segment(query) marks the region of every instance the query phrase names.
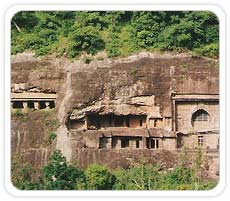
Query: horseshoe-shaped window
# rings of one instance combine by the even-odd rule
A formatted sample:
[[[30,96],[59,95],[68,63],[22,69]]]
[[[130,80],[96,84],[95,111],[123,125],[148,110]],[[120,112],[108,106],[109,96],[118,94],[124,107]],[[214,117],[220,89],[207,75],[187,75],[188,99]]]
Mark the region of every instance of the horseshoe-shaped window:
[[[209,116],[208,112],[202,109],[197,110],[194,114],[193,112],[192,119],[192,125],[194,126],[195,123],[208,122],[209,120]]]

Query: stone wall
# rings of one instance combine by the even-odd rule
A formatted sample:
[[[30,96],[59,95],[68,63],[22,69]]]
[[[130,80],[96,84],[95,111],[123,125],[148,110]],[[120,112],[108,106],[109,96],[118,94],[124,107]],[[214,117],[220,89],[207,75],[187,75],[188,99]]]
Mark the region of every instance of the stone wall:
[[[177,149],[177,142],[176,138],[163,138],[162,148],[166,150],[173,150]]]
[[[219,78],[218,61],[204,58],[200,58],[184,55],[140,53],[129,58],[113,60],[107,59],[101,61],[97,60],[93,60],[90,64],[86,64],[80,60],[74,61],[70,61],[65,58],[56,58],[52,56],[40,58],[27,57],[26,55],[19,55],[12,59],[12,70],[11,79],[14,91],[20,92],[21,91],[49,93],[57,93],[56,106],[55,114],[59,124],[59,126],[56,130],[57,137],[54,148],[60,149],[69,162],[77,160],[81,166],[85,167],[91,163],[99,163],[107,165],[112,168],[121,166],[126,168],[129,164],[129,160],[136,160],[142,156],[148,161],[160,163],[162,166],[173,167],[177,161],[177,155],[174,151],[156,150],[150,150],[146,149],[138,150],[123,149],[119,150],[107,149],[99,149],[99,139],[102,133],[92,132],[83,132],[85,128],[82,123],[73,126],[81,129],[77,131],[68,126],[68,121],[73,120],[81,120],[85,118],[88,113],[105,114],[112,113],[116,115],[147,115],[146,123],[148,124],[150,116],[157,119],[157,126],[169,129],[172,124],[171,92],[186,93],[219,94]],[[47,133],[44,124],[35,120],[41,117],[32,114],[31,119],[27,119],[25,123],[21,123],[21,119],[12,119],[12,149],[14,154],[16,149],[25,155],[27,160],[36,161],[36,166],[41,163],[43,157],[49,155],[41,151],[44,147],[44,139]],[[174,139],[170,140],[164,139],[161,146],[174,149],[176,143]],[[23,134],[27,137],[22,138]],[[184,112],[187,113],[186,107]]]
[[[199,146],[204,149],[212,149],[216,150],[219,149],[219,133],[208,133],[202,134],[196,133],[198,134],[188,134],[187,136],[183,136],[183,146],[188,147],[192,149],[198,148]],[[198,142],[199,136],[203,142],[202,144],[200,141],[200,146]]]
[[[190,131],[191,132],[199,130],[218,130],[219,128],[219,103],[217,102],[203,101],[197,101],[193,102],[181,102],[177,103],[176,108],[176,117],[177,121],[176,126],[177,130],[182,132],[186,132]],[[199,110],[200,109],[204,110],[209,113],[209,117],[208,121],[201,122],[198,127],[193,127],[192,122],[192,116],[195,112]]]

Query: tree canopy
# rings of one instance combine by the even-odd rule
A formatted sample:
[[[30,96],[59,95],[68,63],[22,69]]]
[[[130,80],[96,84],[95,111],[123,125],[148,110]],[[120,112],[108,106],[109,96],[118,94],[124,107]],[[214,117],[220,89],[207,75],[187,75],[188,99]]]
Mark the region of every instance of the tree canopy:
[[[35,168],[28,164],[22,162],[20,157],[13,158],[12,171],[12,182],[18,189],[27,190],[205,190],[214,188],[217,184],[217,180],[212,180],[206,181],[202,179],[199,174],[201,169],[200,162],[201,152],[198,150],[196,158],[194,162],[195,166],[193,167],[187,167],[183,160],[188,160],[187,158],[183,159],[181,157],[181,165],[179,165],[172,170],[162,171],[160,166],[157,164],[147,164],[143,161],[137,162],[131,162],[130,167],[126,169],[119,168],[121,169],[110,170],[105,166],[97,164],[91,164],[85,169],[79,167],[78,165],[68,164],[65,157],[61,153],[59,150],[55,150],[50,157],[47,165],[39,169]]]
[[[38,55],[43,55],[55,53],[61,56],[64,54],[71,58],[74,58],[82,53],[95,54],[99,51],[105,50],[109,57],[127,56],[132,53],[142,50],[153,51],[153,50],[164,51],[191,52],[209,57],[213,57],[217,58],[219,53],[219,24],[217,16],[211,12],[207,11],[23,11],[17,13],[12,19],[11,25],[12,29],[11,39],[12,45],[12,54],[29,50],[34,52]]]

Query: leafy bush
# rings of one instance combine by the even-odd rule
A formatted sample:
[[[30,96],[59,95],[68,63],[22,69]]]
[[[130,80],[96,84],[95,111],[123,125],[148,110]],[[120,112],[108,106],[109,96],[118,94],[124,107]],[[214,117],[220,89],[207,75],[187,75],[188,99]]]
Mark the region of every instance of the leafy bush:
[[[94,164],[92,164],[86,169],[85,174],[87,179],[87,183],[88,189],[97,190],[107,190],[111,189],[115,182],[115,178],[109,171],[106,167],[100,165]]]
[[[106,50],[109,57],[127,56],[135,51],[146,50],[187,51],[197,52],[198,54],[210,57],[218,57],[219,27],[218,19],[212,12],[204,11],[111,11],[32,11],[24,11],[16,14],[13,18],[11,23],[12,31],[11,38],[12,50],[12,54],[29,50],[34,52],[38,55],[43,55],[50,54],[54,52],[60,55],[68,55],[71,59],[84,52],[90,54],[94,54],[101,50]]]
[[[37,184],[33,181],[33,177],[35,177],[36,170],[29,164],[24,162],[23,159],[23,158],[20,154],[16,153],[17,154],[12,155],[11,173],[11,180],[15,187],[19,189],[24,190],[37,189]]]
[[[194,180],[195,174],[194,176],[194,171],[192,169],[184,167],[177,167],[175,170],[171,171],[167,174],[165,178],[166,178],[168,184],[173,186],[181,184],[191,184]]]
[[[24,115],[21,109],[16,109],[14,115],[18,117],[23,116],[24,116]]]
[[[57,134],[53,132],[50,132],[48,136],[49,137],[49,141],[52,142],[57,136]]]
[[[114,189],[119,190],[146,190],[157,189],[160,185],[161,187],[162,177],[160,174],[156,165],[149,164],[149,165],[141,163],[137,164],[130,168],[126,170],[120,169],[122,170],[115,171],[116,181],[115,186],[114,184]]]
[[[69,34],[69,42],[67,52],[68,50],[68,55],[73,58],[74,57],[80,54],[80,52],[84,51],[88,54],[94,54],[98,52],[99,50],[103,50],[105,45],[103,40],[99,34],[99,33],[95,28],[91,26],[86,26],[88,27],[76,27],[76,30],[75,30]]]
[[[85,179],[84,172],[80,169],[79,168],[68,165],[67,164],[65,157],[62,156],[60,151],[56,149],[56,152],[55,150],[50,158],[48,165],[44,167],[43,171],[44,177],[44,189],[54,190],[73,190],[77,188],[75,187],[81,186],[80,184],[84,183]]]
[[[109,171],[104,165],[91,164],[85,171],[76,165],[71,165],[67,164],[66,159],[59,150],[55,150],[51,156],[47,165],[40,171],[31,167],[31,165],[25,164],[18,155],[14,156],[12,162],[12,181],[17,188],[30,190],[34,189],[47,190],[82,190],[86,189],[93,190],[206,190],[214,188],[218,182],[214,180],[210,181],[204,181],[198,176],[193,168],[178,166],[173,170],[164,171],[160,171],[160,167],[156,164],[145,164],[144,162],[132,163],[128,169],[120,169]],[[35,179],[35,175],[39,175],[39,179]]]
[[[89,57],[85,57],[84,56],[83,61],[85,64],[89,64],[92,60],[93,59]]]
[[[198,54],[199,55],[210,57],[218,58],[219,52],[219,45],[216,43],[211,43],[213,44],[209,44],[204,46],[200,48],[194,49],[194,52]]]

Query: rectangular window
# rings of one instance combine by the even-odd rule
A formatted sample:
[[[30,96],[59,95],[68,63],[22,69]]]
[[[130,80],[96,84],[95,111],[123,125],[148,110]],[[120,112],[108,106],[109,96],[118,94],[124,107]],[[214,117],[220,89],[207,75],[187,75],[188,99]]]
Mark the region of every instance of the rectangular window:
[[[159,146],[159,140],[156,140],[156,147],[158,150]]]
[[[147,141],[147,148],[154,149],[158,149],[159,147],[159,140],[157,139],[153,139],[149,138],[151,139],[147,139],[146,143]]]
[[[139,147],[140,143],[139,145],[139,140],[136,140],[136,148],[140,148]]]
[[[150,148],[155,148],[155,140],[153,139],[151,139],[151,143]]]
[[[148,138],[146,138],[146,148],[149,149],[150,148],[149,144],[150,146],[150,139]]]
[[[203,146],[204,144],[204,140],[203,136],[198,136],[198,146]]]
[[[107,142],[108,144],[108,139],[104,137],[100,137],[102,138],[99,138],[99,149],[106,148]]]
[[[127,139],[121,139],[121,148],[125,148],[129,147],[129,140]]]

